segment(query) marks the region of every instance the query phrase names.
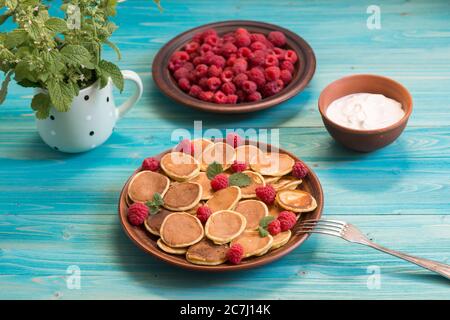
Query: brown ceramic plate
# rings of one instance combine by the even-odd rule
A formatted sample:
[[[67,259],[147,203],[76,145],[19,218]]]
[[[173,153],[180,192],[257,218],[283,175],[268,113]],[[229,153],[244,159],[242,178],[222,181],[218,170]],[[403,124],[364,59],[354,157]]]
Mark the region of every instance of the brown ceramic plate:
[[[215,266],[206,266],[193,264],[187,261],[183,255],[180,256],[167,253],[158,248],[156,242],[158,238],[150,233],[142,226],[137,227],[130,224],[127,219],[127,209],[126,198],[129,181],[140,170],[137,170],[128,180],[122,190],[120,197],[118,210],[121,223],[128,237],[141,249],[159,259],[174,265],[188,269],[204,271],[215,271],[213,272],[247,269],[257,267],[271,262],[278,259],[292,251],[304,242],[309,236],[309,234],[295,234],[295,226],[293,230],[293,235],[286,245],[269,252],[262,256],[245,259],[238,265],[232,265],[227,263]],[[306,219],[317,219],[321,217],[324,202],[322,188],[318,178],[309,167],[310,172],[301,185],[301,189],[307,191],[313,195],[317,202],[317,207],[314,211],[307,213],[303,213],[297,223],[297,225],[302,221]],[[289,155],[296,160],[300,160],[294,155],[281,149],[277,149],[267,145],[267,151],[278,151]],[[172,150],[168,150],[155,157],[158,159]],[[260,142],[259,147],[266,146]]]
[[[203,25],[185,32],[172,39],[163,47],[159,51],[154,59],[152,67],[153,79],[158,87],[165,95],[182,104],[193,108],[211,112],[222,113],[241,113],[252,112],[272,107],[279,104],[284,101],[291,98],[303,90],[313,77],[316,65],[316,60],[313,50],[305,40],[291,31],[275,25],[256,21],[237,20],[233,20]],[[299,60],[295,65],[296,69],[293,76],[291,83],[279,93],[271,97],[255,102],[222,105],[203,101],[190,96],[179,88],[167,67],[172,53],[179,50],[188,42],[193,38],[194,34],[201,32],[207,29],[213,28],[220,34],[224,34],[240,27],[247,28],[249,31],[266,34],[272,31],[281,31],[286,35],[287,43],[287,47],[293,50],[297,53]]]

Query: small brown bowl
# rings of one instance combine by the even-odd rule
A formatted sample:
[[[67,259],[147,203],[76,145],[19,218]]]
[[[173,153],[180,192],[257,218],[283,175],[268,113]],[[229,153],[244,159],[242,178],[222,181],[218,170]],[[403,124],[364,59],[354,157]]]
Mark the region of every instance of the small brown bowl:
[[[303,90],[313,77],[316,65],[316,60],[313,50],[305,40],[291,31],[275,25],[256,21],[237,20],[233,20],[203,25],[187,31],[174,38],[161,48],[155,57],[152,66],[152,76],[158,88],[167,96],[179,103],[193,108],[205,111],[219,113],[245,113],[252,112],[272,107],[282,102],[291,98]],[[225,34],[240,27],[245,28],[252,32],[267,34],[272,31],[280,31],[285,34],[287,41],[287,47],[296,52],[298,56],[298,60],[295,65],[295,70],[292,80],[282,91],[275,95],[257,102],[253,102],[234,104],[217,104],[200,100],[189,95],[180,89],[168,69],[169,59],[174,52],[179,50],[198,33],[213,28],[220,34]]]
[[[345,77],[337,80],[328,85],[321,93],[318,102],[319,110],[326,128],[330,134],[334,139],[350,149],[363,152],[369,152],[383,147],[393,142],[401,134],[405,127],[412,111],[413,102],[409,91],[401,84],[389,78],[377,75],[363,74],[358,74]],[[347,95],[356,93],[371,93],[382,94],[401,103],[406,114],[398,122],[392,125],[381,129],[371,130],[357,130],[344,127],[333,122],[327,117],[326,112],[329,105],[335,100]]]
[[[300,186],[301,189],[310,193],[317,200],[317,208],[313,211],[306,213],[302,213],[292,231],[292,236],[288,242],[283,246],[273,250],[261,256],[247,258],[237,265],[226,263],[214,266],[201,265],[193,264],[186,260],[184,255],[172,255],[161,250],[156,244],[158,237],[148,232],[144,226],[134,226],[129,223],[127,217],[127,196],[129,183],[133,177],[139,170],[135,171],[125,184],[120,195],[118,210],[120,222],[125,232],[132,241],[141,249],[151,255],[161,260],[176,266],[191,270],[216,272],[240,270],[254,268],[274,261],[287,254],[302,244],[309,236],[309,234],[296,232],[299,224],[308,219],[320,219],[324,203],[322,187],[318,178],[313,171],[309,167],[309,173]],[[269,152],[273,151],[287,154],[297,161],[300,160],[294,155],[286,151],[258,142],[258,146]],[[172,151],[171,148],[156,156],[158,160],[165,154]],[[221,141],[221,139],[217,139],[214,141]],[[245,144],[249,144],[248,140]]]

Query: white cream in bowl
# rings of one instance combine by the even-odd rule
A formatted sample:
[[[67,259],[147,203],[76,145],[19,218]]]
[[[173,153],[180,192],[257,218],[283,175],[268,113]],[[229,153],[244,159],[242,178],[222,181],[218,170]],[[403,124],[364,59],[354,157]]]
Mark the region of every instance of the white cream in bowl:
[[[333,101],[327,108],[326,115],[331,121],[341,126],[357,130],[374,130],[384,128],[394,124],[400,120],[405,114],[401,104],[397,101],[389,98],[381,94],[361,93],[356,93],[345,96]]]

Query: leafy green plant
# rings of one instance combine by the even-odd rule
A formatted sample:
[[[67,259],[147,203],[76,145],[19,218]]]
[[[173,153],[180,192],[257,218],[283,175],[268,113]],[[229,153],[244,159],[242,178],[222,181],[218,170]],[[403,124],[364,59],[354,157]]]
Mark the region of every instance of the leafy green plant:
[[[120,51],[109,39],[117,27],[109,18],[115,16],[117,0],[63,0],[60,8],[64,13],[64,18],[54,17],[49,14],[49,6],[52,1],[32,0],[0,0],[0,8],[4,12],[0,17],[0,25],[11,19],[16,27],[10,32],[0,32],[0,70],[4,72],[5,77],[0,88],[0,104],[4,102],[7,92],[8,85],[13,76],[18,85],[43,89],[34,96],[30,105],[39,119],[48,118],[51,104],[59,111],[64,112],[69,110],[73,98],[78,95],[80,89],[87,87],[98,80],[102,88],[106,86],[110,78],[115,86],[122,92],[124,84],[123,77],[118,66],[109,61],[102,59],[102,45],[107,45],[114,49],[120,60]]]

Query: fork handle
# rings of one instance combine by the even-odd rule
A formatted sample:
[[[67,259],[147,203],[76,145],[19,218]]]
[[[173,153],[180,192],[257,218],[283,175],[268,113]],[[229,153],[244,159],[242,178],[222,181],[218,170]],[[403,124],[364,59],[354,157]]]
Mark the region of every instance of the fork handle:
[[[389,254],[410,262],[422,267],[439,274],[450,280],[450,265],[445,264],[422,258],[416,257],[386,248],[377,244],[372,242],[368,242],[367,245],[373,248]]]

